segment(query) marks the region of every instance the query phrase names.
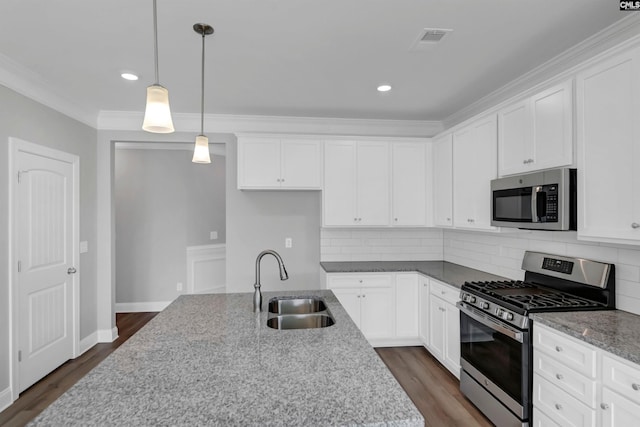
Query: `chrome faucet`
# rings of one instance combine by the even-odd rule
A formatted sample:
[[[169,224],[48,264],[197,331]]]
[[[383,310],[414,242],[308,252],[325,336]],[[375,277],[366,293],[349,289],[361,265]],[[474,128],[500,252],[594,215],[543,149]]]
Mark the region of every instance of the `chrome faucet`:
[[[278,253],[273,250],[268,249],[261,252],[258,256],[256,260],[256,264],[255,269],[256,275],[254,287],[255,289],[254,293],[253,304],[254,312],[257,313],[262,311],[262,301],[260,277],[260,264],[261,260],[265,255],[270,254],[274,256],[278,262],[280,277],[281,280],[288,280],[288,275],[286,270],[282,259]]]

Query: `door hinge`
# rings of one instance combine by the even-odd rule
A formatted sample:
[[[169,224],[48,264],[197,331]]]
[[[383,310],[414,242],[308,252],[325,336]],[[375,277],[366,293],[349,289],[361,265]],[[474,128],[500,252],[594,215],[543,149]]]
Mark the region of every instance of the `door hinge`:
[[[18,261],[18,265],[17,266],[18,272],[21,272],[21,261]]]
[[[18,352],[18,361],[21,362],[22,358],[22,352],[20,349]]]

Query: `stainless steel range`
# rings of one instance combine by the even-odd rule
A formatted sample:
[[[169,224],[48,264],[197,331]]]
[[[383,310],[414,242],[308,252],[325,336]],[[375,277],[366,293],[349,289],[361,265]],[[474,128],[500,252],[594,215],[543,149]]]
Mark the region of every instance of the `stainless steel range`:
[[[594,261],[526,251],[522,264],[525,274],[524,281],[467,282],[462,286],[460,299],[461,367],[460,390],[497,426],[530,426],[533,365],[531,322],[528,314],[555,311],[599,310],[615,308],[615,265]]]

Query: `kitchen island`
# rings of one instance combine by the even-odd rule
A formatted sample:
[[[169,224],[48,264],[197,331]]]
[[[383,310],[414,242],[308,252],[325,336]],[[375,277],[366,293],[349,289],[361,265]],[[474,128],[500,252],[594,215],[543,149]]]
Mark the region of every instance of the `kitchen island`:
[[[37,417],[31,425],[311,425],[423,426],[423,418],[404,391],[330,291],[263,292],[265,311],[269,297],[289,295],[313,295],[323,297],[336,322],[332,327],[313,329],[277,330],[266,327],[267,313],[252,313],[252,294],[221,294],[181,296]]]

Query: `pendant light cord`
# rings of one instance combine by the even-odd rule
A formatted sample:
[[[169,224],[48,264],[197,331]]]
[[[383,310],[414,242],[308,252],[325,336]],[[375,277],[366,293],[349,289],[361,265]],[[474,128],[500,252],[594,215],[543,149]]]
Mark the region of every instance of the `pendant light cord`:
[[[201,135],[204,135],[203,129],[204,115],[204,107],[205,73],[205,32],[203,29],[202,36],[202,54],[201,77],[201,89],[202,87],[201,96]]]
[[[154,31],[154,44],[155,66],[155,84],[159,86],[159,77],[158,54],[158,42],[157,19],[157,9],[156,0],[153,0],[153,9]]]

